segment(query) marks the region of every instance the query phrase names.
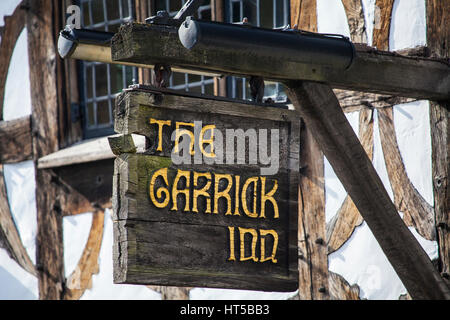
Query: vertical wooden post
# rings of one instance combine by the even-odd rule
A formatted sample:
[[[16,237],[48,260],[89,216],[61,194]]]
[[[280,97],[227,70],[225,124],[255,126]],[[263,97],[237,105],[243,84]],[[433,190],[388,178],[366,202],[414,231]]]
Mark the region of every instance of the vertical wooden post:
[[[444,279],[449,283],[450,275],[450,235],[449,231],[450,227],[450,192],[449,175],[450,171],[449,146],[450,142],[449,133],[450,128],[449,121],[449,115],[450,101],[434,102],[430,101],[430,121],[432,153],[432,171],[434,202],[435,221],[439,248],[439,270]],[[450,3],[446,1],[427,0],[426,4],[427,30],[427,45],[430,49],[431,55],[443,58],[450,58],[450,27],[448,23],[450,16]]]
[[[40,157],[58,150],[58,100],[56,67],[57,61],[57,56],[53,23],[55,9],[53,0],[37,0],[28,2],[27,13],[28,47],[30,70],[30,85],[32,104],[32,120],[33,150],[35,165]],[[37,230],[36,267],[38,272],[39,294],[40,299],[61,299],[64,288],[64,266],[62,236],[62,216],[55,202],[56,191],[51,182],[51,175],[46,170],[36,170],[36,196],[38,232]]]
[[[309,127],[302,125],[301,134],[300,155],[299,204],[299,224],[298,229],[299,251],[299,298],[317,300],[329,299],[328,272],[328,262],[326,240],[325,197],[324,170],[324,155],[317,144]],[[291,25],[307,31],[317,32],[317,13],[316,0],[291,0]]]

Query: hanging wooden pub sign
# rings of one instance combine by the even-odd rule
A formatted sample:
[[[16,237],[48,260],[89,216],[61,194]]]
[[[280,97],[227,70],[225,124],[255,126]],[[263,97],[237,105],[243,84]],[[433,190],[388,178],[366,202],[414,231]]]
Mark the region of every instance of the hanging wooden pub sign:
[[[295,291],[298,287],[297,245],[299,141],[300,125],[298,116],[290,110],[222,99],[208,99],[204,97],[183,95],[169,90],[158,90],[140,86],[126,90],[117,97],[115,111],[115,131],[122,136],[110,139],[111,148],[116,155],[113,186],[114,236],[114,283],[229,288],[271,291]],[[130,133],[146,136],[146,150],[142,153],[136,153]]]

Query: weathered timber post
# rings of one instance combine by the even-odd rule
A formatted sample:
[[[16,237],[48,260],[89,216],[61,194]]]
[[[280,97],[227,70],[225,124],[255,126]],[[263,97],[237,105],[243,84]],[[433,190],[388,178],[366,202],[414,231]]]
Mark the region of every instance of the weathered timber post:
[[[435,269],[426,253],[403,222],[385,189],[371,162],[346,118],[332,89],[325,84],[294,81],[287,83],[288,87],[287,92],[296,109],[307,125],[314,133],[315,138],[345,188],[349,194],[408,291],[414,299],[450,299],[450,291]]]

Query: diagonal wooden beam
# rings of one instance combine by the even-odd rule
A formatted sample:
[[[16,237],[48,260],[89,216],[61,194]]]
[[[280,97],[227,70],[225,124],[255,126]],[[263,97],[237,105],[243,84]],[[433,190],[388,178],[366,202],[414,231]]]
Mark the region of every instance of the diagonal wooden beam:
[[[328,252],[329,254],[337,250],[346,242],[353,232],[355,228],[361,224],[363,220],[351,197],[347,195],[342,205],[331,221],[327,225],[327,238]],[[371,161],[373,157],[373,110],[366,108],[360,111],[359,118],[359,138],[364,149]]]
[[[381,143],[387,171],[394,195],[394,203],[398,210],[404,213],[403,218],[407,225],[414,226],[420,235],[429,240],[436,240],[436,232],[434,224],[434,211],[431,205],[426,202],[408,178],[404,164],[402,159],[397,141],[394,124],[393,107],[389,108],[378,109],[379,129]]]
[[[406,226],[400,217],[371,162],[346,118],[333,91],[328,85],[308,82],[293,81],[286,83],[288,95],[305,123],[314,133],[314,137],[332,166],[336,174],[349,194],[380,245],[383,251],[408,291],[414,299],[450,299],[450,290],[434,267],[426,253]]]
[[[31,126],[30,115],[19,119],[8,121],[0,121],[0,163],[15,163],[32,159],[32,145]]]
[[[76,267],[67,280],[66,285],[66,290],[63,297],[64,300],[79,300],[86,290],[92,288],[92,275],[99,273],[99,267],[98,263],[99,255],[102,243],[104,224],[104,210],[98,210],[93,213],[93,218],[89,236],[82,255]]]
[[[3,165],[0,164],[0,247],[3,246],[11,257],[23,268],[31,274],[36,275],[36,270],[22,242],[17,228],[12,216],[8,202],[5,182],[3,172]]]
[[[365,21],[363,8],[362,4],[362,0],[342,0],[343,5],[345,10],[349,26],[350,32],[351,41],[358,43],[367,43],[367,39]]]
[[[375,21],[373,33],[373,41],[372,45],[380,50],[389,50],[389,39],[391,20],[392,13],[394,2],[394,0],[376,0],[375,7]]]

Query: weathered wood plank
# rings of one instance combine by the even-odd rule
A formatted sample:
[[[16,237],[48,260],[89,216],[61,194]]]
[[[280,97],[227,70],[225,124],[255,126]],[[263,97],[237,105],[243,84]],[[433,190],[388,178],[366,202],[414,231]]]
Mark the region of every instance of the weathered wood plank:
[[[450,299],[450,290],[437,273],[428,256],[403,222],[398,214],[372,164],[343,113],[331,88],[327,85],[304,82],[289,82],[288,87],[288,94],[296,109],[310,128],[314,131],[316,140],[363,217],[392,265],[410,294],[414,299]]]
[[[30,116],[27,116],[16,120],[6,121],[0,121],[0,163],[14,163],[32,159],[32,142]]]
[[[0,246],[4,247],[12,259],[13,259],[23,268],[31,274],[36,275],[36,270],[22,242],[17,228],[10,211],[3,172],[3,165],[0,163]]]
[[[241,210],[236,217],[236,207],[232,208],[233,215],[224,214],[227,210],[227,202],[220,201],[211,205],[211,210],[215,212],[218,204],[217,213],[207,213],[206,202],[199,199],[197,213],[191,209],[192,203],[184,198],[177,197],[177,210],[154,209],[148,196],[148,180],[156,169],[167,167],[170,163],[170,159],[139,154],[122,154],[116,161],[114,197],[115,242],[117,246],[115,261],[121,257],[130,257],[124,265],[115,267],[115,281],[119,283],[131,283],[177,285],[183,286],[192,284],[191,276],[204,276],[203,280],[196,285],[230,288],[240,288],[289,291],[294,291],[298,285],[295,280],[296,268],[292,270],[292,265],[296,265],[296,248],[290,233],[297,232],[289,221],[295,216],[288,208],[289,203],[282,199],[289,198],[289,190],[282,190],[281,179],[279,186],[279,196],[276,197],[281,217],[273,222],[274,212],[272,207],[266,207],[266,219],[253,219],[246,216]],[[241,228],[260,230],[275,230],[278,235],[277,256],[278,263],[241,263],[230,261],[231,255],[229,247],[230,227],[237,230]],[[254,273],[265,274],[268,279],[263,283],[252,278]],[[233,174],[232,168],[225,168],[221,166],[219,170],[213,170],[214,174],[226,172]],[[265,242],[268,248],[275,246],[274,242],[269,239]],[[168,208],[176,205],[173,197],[168,203]],[[169,184],[174,180],[169,166]],[[248,177],[240,169],[242,182]],[[162,187],[157,180],[154,187],[157,191]],[[245,246],[245,255],[249,256],[250,246]],[[255,172],[250,171],[246,168],[247,175],[255,176]],[[212,172],[206,165],[200,165],[207,172]],[[268,185],[272,186],[274,177],[267,180]],[[257,243],[253,250],[262,250]],[[213,182],[218,183],[221,190],[226,187],[219,182]],[[178,190],[187,186],[178,184]],[[231,189],[230,194],[235,194],[237,190]],[[233,195],[231,204],[236,201]],[[238,238],[240,234],[232,236]]]
[[[425,200],[415,188],[407,176],[398,145],[395,131],[392,108],[384,108],[378,110],[379,127],[382,148],[388,174],[394,196],[394,203],[397,209],[404,213],[403,219],[407,225],[415,227],[419,234],[429,240],[436,240],[436,234],[433,208]]]
[[[301,151],[300,166],[301,170],[299,188],[299,223],[302,227],[299,226],[299,242],[300,254],[304,257],[299,260],[299,275],[302,282],[299,292],[300,299],[323,300],[329,299],[328,268],[328,259],[325,239],[326,235],[325,226],[325,191],[324,168],[324,157],[322,152],[314,139],[312,130],[304,126],[301,132]]]
[[[328,252],[329,254],[337,250],[346,242],[353,232],[355,228],[361,224],[363,220],[351,197],[347,195],[341,207],[327,226],[327,238]],[[364,149],[371,161],[373,157],[373,110],[367,108],[360,111],[359,120],[359,138]]]
[[[298,29],[314,32],[317,32],[317,7],[316,0],[291,0],[290,3],[291,22],[291,26],[293,27],[297,26]]]
[[[449,113],[450,103],[442,104],[438,104],[434,102],[430,102],[430,118],[431,130],[432,152],[432,176],[433,184],[434,204],[435,222],[437,234],[437,239],[439,246],[439,270],[445,279],[450,283],[450,234],[449,230],[450,222],[450,185],[449,181],[450,165],[449,153],[450,145],[450,139],[449,134],[450,130],[449,117]]]
[[[278,61],[271,58],[256,55],[240,54],[239,50],[219,51],[213,48],[186,50],[179,41],[177,28],[171,27],[131,23],[122,26],[119,32],[113,37],[111,49],[114,61],[141,63],[152,63],[163,62],[175,66],[180,66],[238,75],[253,75],[275,80],[299,79],[324,82],[335,88],[399,95],[416,98],[431,98],[440,100],[449,98],[450,76],[450,68],[447,63],[421,58],[404,57],[391,53],[379,51],[357,51],[352,67],[346,70],[335,70],[328,66],[315,65],[310,63],[306,64],[290,61]]]
[[[333,272],[329,271],[330,294],[331,300],[360,300],[359,295],[360,291],[359,286],[355,284],[350,286],[348,282],[340,275]]]
[[[345,10],[349,26],[350,32],[351,41],[358,43],[367,43],[367,38],[366,31],[364,14],[361,0],[342,0],[343,5]]]
[[[380,50],[389,50],[389,36],[390,32],[391,18],[394,2],[394,0],[376,0],[375,7],[375,23],[373,31],[373,38],[372,45]]]
[[[450,185],[449,181],[450,165],[449,153],[450,145],[450,141],[449,134],[450,130],[449,117],[450,103],[448,100],[442,103],[430,102],[430,120],[431,134],[432,156],[432,171],[434,202],[435,219],[439,249],[439,259],[438,268],[444,278],[450,284],[450,235],[449,231],[450,221]],[[427,45],[430,49],[432,55],[437,57],[446,58],[450,58],[450,26],[448,22],[450,19],[450,3],[447,1],[442,1],[426,0],[427,30]]]
[[[448,23],[450,16],[450,4],[448,1],[426,0],[426,11],[427,21],[426,25],[427,29],[427,46],[431,51],[432,56],[440,58],[450,58],[450,27]]]
[[[69,213],[76,209],[74,213],[79,212],[83,208],[85,209],[94,207],[106,208],[111,206],[112,189],[111,191],[114,163],[114,159],[103,160],[90,162],[55,168],[53,170],[58,179],[53,178],[53,182],[60,188],[67,184],[69,190],[73,190],[77,192],[69,199],[74,200],[79,197],[79,205],[82,206],[78,210],[74,202],[72,207],[68,200],[64,201],[70,206],[63,211],[64,214]],[[86,206],[89,202],[90,206]]]
[[[27,12],[28,52],[30,68],[30,83],[32,110],[33,154],[36,159],[58,150],[58,101],[56,63],[57,56],[53,24],[53,14],[57,11],[52,0],[39,0],[28,2]],[[51,184],[51,174],[43,170],[36,170],[36,186],[47,186],[36,189],[37,217],[38,223],[36,257],[36,267],[38,271],[39,293],[39,299],[61,299],[65,280],[64,271],[62,233],[62,214],[54,206],[56,191]]]
[[[299,190],[298,200],[299,206],[298,233],[299,269],[299,292],[297,296],[300,299],[329,299],[328,268],[327,253],[323,242],[317,239],[325,239],[325,212],[324,157],[313,137],[311,130],[305,126],[302,126],[300,146],[301,159],[300,163]],[[291,1],[291,25],[307,31],[317,32],[317,9],[315,0],[306,1]]]
[[[374,94],[375,93],[358,92],[346,90],[334,89],[334,92],[339,101],[342,108],[345,113],[360,111],[368,108],[372,109],[376,109],[381,108],[390,107],[395,104],[399,104],[412,102],[417,101],[417,99],[386,95]]]

